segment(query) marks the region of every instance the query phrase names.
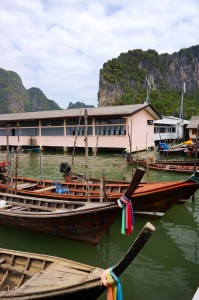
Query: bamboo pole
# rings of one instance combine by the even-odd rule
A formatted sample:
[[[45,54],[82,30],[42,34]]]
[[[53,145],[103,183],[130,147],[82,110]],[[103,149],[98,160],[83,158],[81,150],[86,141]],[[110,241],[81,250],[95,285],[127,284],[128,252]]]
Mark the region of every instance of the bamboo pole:
[[[12,147],[11,154],[11,195],[13,192],[13,180],[14,166],[14,147]]]
[[[88,161],[88,138],[87,134],[88,126],[88,114],[86,108],[85,111],[84,115],[85,127],[85,139],[84,137],[85,143],[85,169],[86,183],[86,187],[87,201],[90,202],[90,195],[89,178]]]
[[[19,147],[17,147],[16,153],[16,157],[15,172],[15,194],[17,194],[17,183],[18,169],[18,164],[19,158],[18,157],[19,151]]]
[[[82,106],[81,109],[78,123],[77,132],[75,136],[74,144],[73,149],[72,156],[71,169],[74,163],[74,159],[76,147],[77,140],[79,133],[80,126],[81,122],[82,114]]]
[[[196,171],[197,162],[198,148],[198,143],[199,129],[199,123],[197,126],[196,139],[195,152],[194,167],[194,174]],[[192,196],[192,200],[194,203],[195,199],[195,194],[193,194]]]
[[[7,124],[6,127],[6,142],[7,146],[6,149],[7,155],[6,153],[7,157],[7,171],[6,178],[7,176],[6,181],[6,193],[8,193],[9,181],[10,164],[9,153],[9,124]]]
[[[40,180],[42,180],[42,153],[41,146],[39,150],[40,156]]]
[[[148,158],[148,131],[146,134],[146,170],[147,180],[147,184],[149,181],[149,173]]]
[[[96,146],[94,151],[93,164],[93,177],[95,174],[95,166],[97,165],[95,165],[97,153],[98,144],[99,136],[99,128],[98,126],[98,131],[97,135]]]

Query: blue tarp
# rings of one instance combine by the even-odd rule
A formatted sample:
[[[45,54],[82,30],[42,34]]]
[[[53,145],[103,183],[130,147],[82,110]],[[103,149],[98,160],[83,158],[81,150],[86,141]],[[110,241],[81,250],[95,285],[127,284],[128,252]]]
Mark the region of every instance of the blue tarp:
[[[159,143],[159,147],[158,145],[159,150],[168,150],[169,148],[167,144],[165,143]]]

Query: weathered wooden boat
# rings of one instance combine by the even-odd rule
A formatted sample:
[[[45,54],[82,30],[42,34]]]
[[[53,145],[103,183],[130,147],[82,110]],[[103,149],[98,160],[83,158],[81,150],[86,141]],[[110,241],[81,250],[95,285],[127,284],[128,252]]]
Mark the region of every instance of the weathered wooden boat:
[[[184,149],[184,154],[189,157],[198,157],[199,155],[199,145],[196,145],[196,143],[194,143],[190,145],[187,145],[185,151]]]
[[[151,160],[141,159],[137,159],[139,160],[134,159],[133,162],[133,164],[136,164],[138,166],[145,166],[156,163],[164,164],[169,165],[179,165],[186,166],[186,165],[190,166],[194,166],[194,165],[198,166],[199,164],[199,159],[186,159],[182,160],[176,159],[157,159],[153,161]]]
[[[81,300],[83,299],[92,300],[96,299],[104,292],[106,288],[102,283],[101,277],[103,276],[106,270],[100,268],[61,258],[46,255],[29,253],[5,249],[0,249],[0,299],[5,300],[25,300],[48,299],[57,300],[61,299],[70,300]],[[112,269],[117,279],[123,273],[128,266],[139,253],[155,229],[153,225],[149,223],[147,223],[142,230],[128,251],[123,257]]]
[[[55,235],[95,245],[99,242],[104,234],[115,220],[121,211],[115,203],[99,203],[71,201],[65,201],[52,199],[48,199],[11,194],[4,193],[0,193],[0,224],[6,225],[11,227]]]
[[[197,165],[195,169],[195,167],[192,163],[192,165],[184,165],[170,164],[155,162],[153,163],[148,164],[148,168],[152,170],[168,171],[171,172],[180,173],[189,174],[193,174],[194,171],[199,171],[199,166]]]
[[[194,175],[186,180],[166,182],[140,183],[130,198],[132,202],[134,213],[142,216],[146,216],[154,218],[158,218],[164,215],[167,210],[177,203],[184,203],[197,191],[199,187],[197,175]],[[62,194],[56,193],[56,188],[53,180],[45,180],[39,181],[35,179],[23,177],[17,177],[17,194],[20,194],[28,196],[32,196],[53,199],[87,201],[87,187],[86,182],[61,182],[63,188],[68,190],[69,194]],[[92,202],[103,201],[116,202],[123,194],[123,190],[128,188],[129,182],[117,184],[111,184],[109,183],[105,185],[105,190],[106,198],[103,193],[101,198],[100,193],[100,187],[99,183],[93,183],[89,183],[90,195],[89,200]],[[6,176],[1,176],[0,189],[2,192],[6,192]],[[11,186],[7,187],[11,190]],[[109,192],[113,188],[112,193]]]
[[[124,194],[131,184],[130,181],[109,181],[103,182],[98,179],[93,179],[87,183],[85,180],[81,182],[77,181],[59,182],[55,182],[52,180],[39,180],[37,179],[18,176],[17,177],[13,176],[8,185],[6,185],[8,176],[5,174],[0,174],[0,191],[5,192],[6,188],[11,193],[16,191],[19,194],[23,194],[33,196],[38,196],[48,198],[52,198],[69,200],[90,201],[105,201],[107,200],[113,202],[118,200],[118,198]],[[135,183],[135,190],[138,186],[145,172],[144,168],[137,168],[134,175],[133,179]]]
[[[192,159],[182,160],[177,160],[173,159],[165,160],[161,159],[163,160],[158,160],[154,161],[157,163],[161,163],[169,165],[179,165],[184,166],[189,165],[187,166],[192,166],[196,165],[197,166],[199,165],[199,161],[198,159],[196,160]],[[149,163],[151,163],[150,161]]]
[[[33,197],[6,193],[0,193],[0,224],[2,224],[13,227],[61,236],[95,245],[97,245],[102,237],[120,213],[120,208],[116,203],[110,202],[89,202],[91,201],[79,202],[77,197],[76,201],[66,201],[53,199]],[[125,197],[130,198],[138,185],[145,172],[145,169],[140,169],[136,172],[137,176],[134,175],[129,185],[124,194]]]
[[[168,145],[164,143],[160,143],[160,144],[157,148],[156,150],[160,155],[161,156],[173,155],[178,154],[183,154],[185,149],[186,149],[186,145],[185,143],[181,143],[181,144],[170,147],[168,147]]]

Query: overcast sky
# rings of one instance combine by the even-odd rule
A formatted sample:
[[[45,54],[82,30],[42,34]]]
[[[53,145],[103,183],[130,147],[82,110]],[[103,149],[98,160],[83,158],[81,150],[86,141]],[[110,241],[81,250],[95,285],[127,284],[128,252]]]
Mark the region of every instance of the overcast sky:
[[[21,78],[25,88],[36,87],[40,88],[48,98],[54,100],[62,108],[67,108],[69,103],[78,101],[97,106],[97,96],[99,84],[99,71],[105,62],[129,50],[140,49],[144,50],[153,49],[160,53],[171,53],[199,44],[199,0],[88,0],[0,0],[0,68],[17,72]]]

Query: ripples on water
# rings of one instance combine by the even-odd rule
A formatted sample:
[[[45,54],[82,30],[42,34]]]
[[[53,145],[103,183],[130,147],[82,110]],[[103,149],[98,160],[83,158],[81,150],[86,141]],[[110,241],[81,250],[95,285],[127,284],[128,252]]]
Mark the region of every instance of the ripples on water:
[[[199,234],[198,230],[199,220],[199,192],[197,191],[194,203],[190,200],[184,205],[176,205],[167,212],[164,217],[158,220],[152,220],[136,217],[133,234],[128,237],[121,235],[121,215],[110,228],[96,248],[73,241],[58,237],[41,234],[0,226],[0,247],[15,249],[24,251],[37,252],[64,257],[84,263],[105,268],[112,266],[119,260],[129,247],[147,221],[149,221],[157,228],[135,261],[131,264],[120,278],[123,288],[124,300],[191,300],[198,286],[199,280]],[[19,167],[18,174],[23,176],[39,178],[47,178],[60,181],[63,177],[59,170],[60,162],[67,162],[71,165],[72,159],[71,154],[65,154],[61,152],[44,152],[41,157],[36,153],[23,153],[19,155]],[[90,176],[100,177],[104,174],[106,178],[121,179],[131,180],[132,166],[126,166],[123,158],[117,154],[99,153],[95,158],[89,154],[89,164]],[[149,181],[169,181],[186,179],[190,175],[150,171],[149,176]],[[85,164],[84,153],[77,152],[75,156],[73,170],[74,173],[85,173]],[[0,160],[6,159],[6,152],[0,152]],[[106,300],[106,292],[99,299]],[[146,173],[143,180],[148,180]]]

